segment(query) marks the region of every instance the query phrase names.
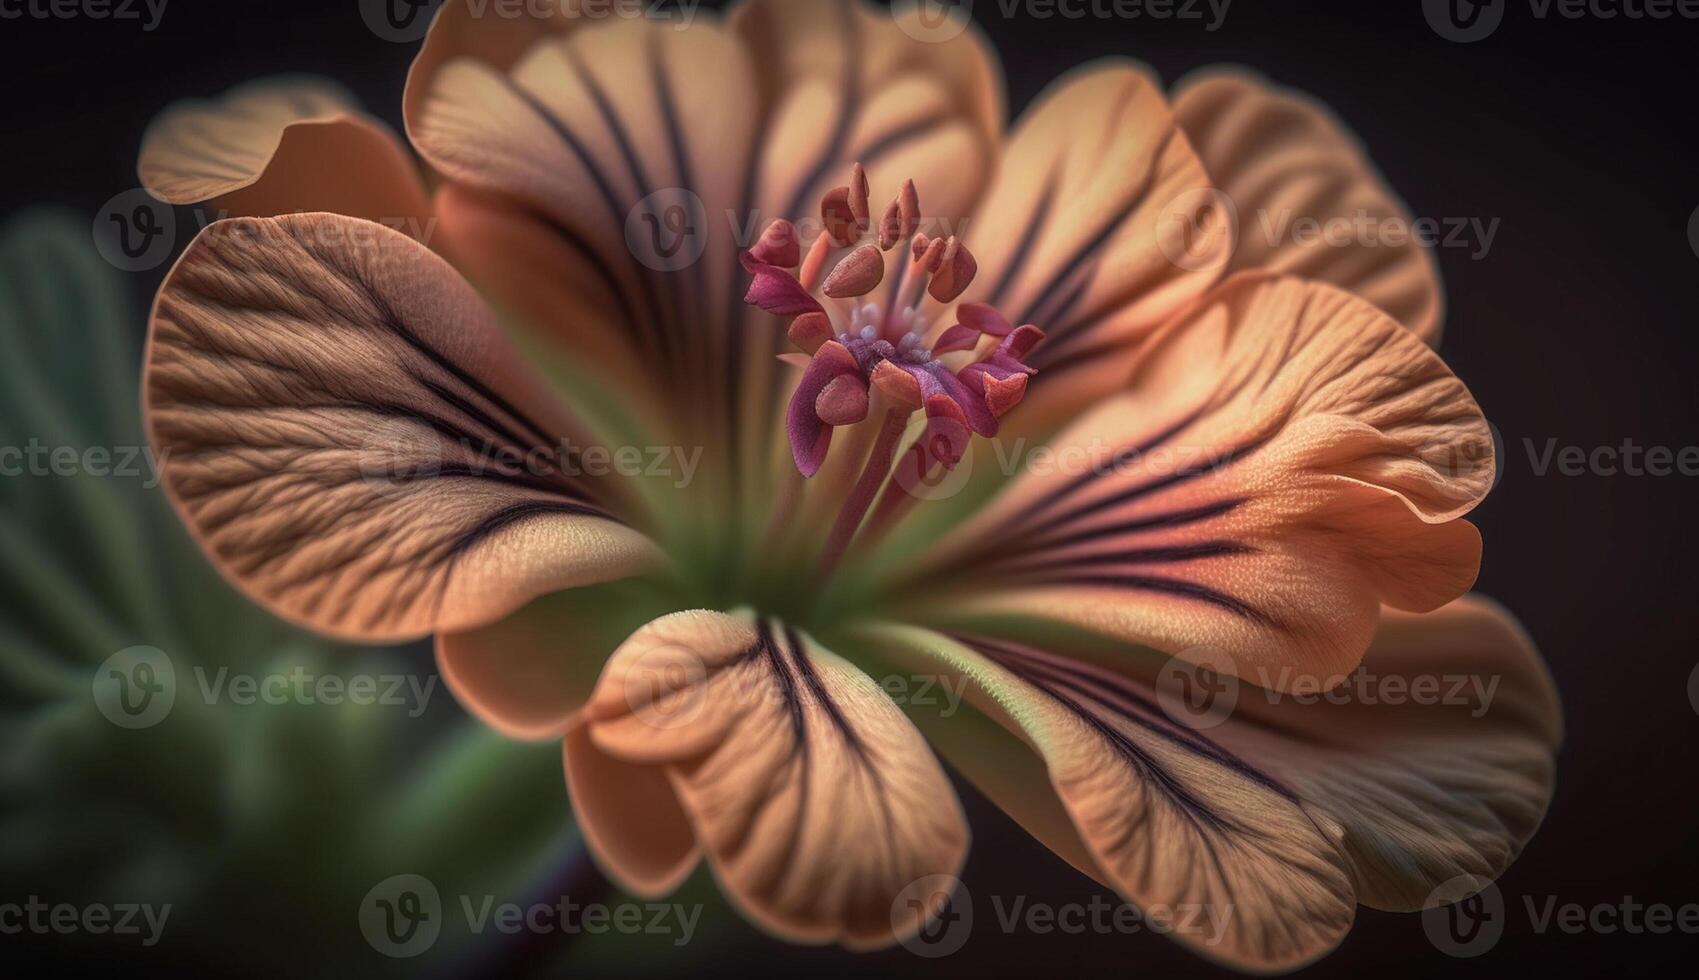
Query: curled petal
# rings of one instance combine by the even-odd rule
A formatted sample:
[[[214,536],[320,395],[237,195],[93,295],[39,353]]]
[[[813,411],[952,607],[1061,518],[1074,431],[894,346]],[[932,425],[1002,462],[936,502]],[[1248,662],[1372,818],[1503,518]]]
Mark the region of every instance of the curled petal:
[[[880,948],[915,932],[938,910],[938,899],[916,885],[931,876],[954,874],[965,857],[969,833],[950,784],[920,735],[870,677],[787,626],[765,618],[697,611],[665,616],[635,633],[611,659],[584,714],[587,738],[568,742],[568,767],[584,769],[595,756],[664,775],[723,888],[748,917],[777,934],[797,941],[840,943],[852,949]],[[599,845],[623,823],[645,823],[648,812],[602,805],[582,813],[588,838],[608,872],[625,882],[628,859],[640,853],[634,847],[615,850]]]
[[[1189,686],[1197,678],[1147,657],[1062,652],[983,634],[946,636],[906,627],[873,627],[867,645],[906,670],[944,672],[965,681],[967,710],[946,716],[917,707],[910,714],[953,765],[1055,852],[1145,910],[1187,909],[1169,935],[1199,952],[1243,969],[1270,971],[1294,968],[1330,950],[1349,928],[1356,904],[1408,912],[1431,904],[1437,887],[1461,876],[1488,881],[1503,872],[1538,826],[1551,795],[1562,721],[1554,688],[1541,660],[1514,619],[1487,601],[1469,596],[1428,615],[1389,613],[1359,670],[1324,697],[1273,693],[1273,685]],[[1001,739],[981,719],[1010,733]]]
[[[342,87],[321,79],[285,76],[246,83],[213,100],[191,100],[171,106],[150,125],[143,140],[138,169],[144,187],[160,200],[179,205],[214,200],[223,216],[265,216],[304,211],[334,212],[379,221],[422,239],[428,234],[431,209],[417,167],[408,151],[385,125],[364,113]]]

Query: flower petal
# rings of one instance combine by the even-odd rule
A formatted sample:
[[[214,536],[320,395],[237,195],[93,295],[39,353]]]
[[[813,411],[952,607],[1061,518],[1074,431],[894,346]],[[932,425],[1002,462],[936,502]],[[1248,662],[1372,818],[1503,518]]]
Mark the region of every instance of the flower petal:
[[[167,278],[154,304],[144,382],[150,440],[163,462],[163,482],[185,522],[221,570],[250,596],[285,618],[337,635],[366,640],[410,637],[486,624],[545,592],[634,574],[655,558],[647,539],[608,517],[618,487],[568,475],[560,454],[586,441],[500,332],[492,315],[446,263],[407,237],[371,223],[332,214],[216,222],[196,238]]]
[[[1047,846],[1139,907],[1172,937],[1205,956],[1240,968],[1271,971],[1295,968],[1333,949],[1349,929],[1355,914],[1351,880],[1334,832],[1312,819],[1299,799],[1275,782],[1199,745],[1193,734],[1131,705],[1134,695],[1104,679],[1071,675],[1060,658],[1002,644],[981,646],[902,626],[880,631],[886,653],[914,671],[942,671],[965,680],[966,713],[948,718],[915,717],[933,743],[976,785]]]
[[[1462,517],[1488,493],[1494,466],[1490,432],[1469,392],[1419,339],[1364,301],[1325,284],[1243,275],[1226,284],[1153,341],[1122,394],[1091,413],[1028,461],[1009,489],[947,539],[931,564],[914,572],[915,581],[943,581],[961,592],[956,604],[929,597],[929,614],[1014,612],[1067,621],[1192,659],[1204,648],[1225,647],[1247,668],[1294,666],[1296,684],[1352,670],[1369,642],[1382,603],[1410,610],[1431,610],[1467,591],[1479,568],[1480,536]]]
[[[1182,263],[1171,259],[1160,238],[1180,207],[1207,206],[1208,176],[1180,130],[1153,74],[1136,63],[1116,61],[1088,66],[1060,79],[1030,108],[1012,134],[996,178],[976,214],[967,238],[979,263],[979,275],[963,299],[996,307],[1012,324],[1035,323],[1049,336],[1030,360],[1041,376],[1015,420],[1028,427],[1057,422],[1122,385],[1134,341],[1141,338],[1211,286],[1228,258],[1225,247]]]
[[[1276,87],[1253,72],[1235,68],[1209,68],[1186,77],[1174,91],[1174,112],[1216,185],[1236,204],[1240,236],[1228,272],[1253,269],[1294,274],[1340,286],[1369,300],[1431,344],[1438,343],[1444,304],[1437,264],[1430,249],[1409,237],[1413,220],[1405,204],[1392,192],[1347,127],[1324,105],[1304,94]],[[1301,244],[1293,240],[1293,221],[1353,221],[1361,219],[1378,229],[1391,223],[1403,233],[1398,243],[1358,238],[1338,245],[1323,241]]]
[[[490,727],[513,739],[542,740],[562,737],[591,693],[602,667],[620,643],[638,627],[671,608],[631,579],[585,586],[540,597],[501,620],[475,630],[440,634],[435,642],[439,672],[459,703]]]
[[[1234,966],[1260,970],[1292,968],[1331,949],[1349,925],[1354,904],[1410,912],[1431,903],[1437,886],[1463,874],[1487,881],[1503,872],[1537,828],[1553,789],[1554,756],[1561,738],[1560,706],[1545,666],[1514,619],[1489,601],[1469,596],[1428,615],[1389,612],[1353,684],[1321,697],[1295,698],[1240,684],[1230,710],[1203,726],[1167,699],[1157,659],[1120,655],[1108,663],[987,637],[947,637],[907,627],[874,627],[871,641],[907,670],[945,670],[965,678],[967,712],[946,718],[915,709],[913,715],[952,764],[1045,843],[1146,910],[1195,903],[1206,907],[1176,938]],[[987,720],[1018,737],[1001,738]]]
[[[156,197],[173,205],[215,201],[222,216],[267,216],[300,211],[327,211],[375,220],[422,239],[428,235],[430,209],[418,169],[411,155],[386,125],[362,112],[352,97],[336,84],[310,77],[283,76],[246,83],[213,100],[190,100],[171,106],[150,125],[144,137],[138,170],[145,188]]]
[[[936,909],[920,891],[922,878],[959,871],[968,846],[968,830],[949,782],[917,731],[869,676],[780,623],[748,616],[697,611],[664,616],[635,633],[611,660],[584,715],[595,751],[631,765],[665,771],[723,887],[752,920],[785,938],[808,942],[836,941],[850,948],[881,947],[917,930]],[[641,823],[646,812],[581,813],[593,845],[607,828],[589,829],[599,819]],[[596,851],[614,876],[627,878],[619,854]]]

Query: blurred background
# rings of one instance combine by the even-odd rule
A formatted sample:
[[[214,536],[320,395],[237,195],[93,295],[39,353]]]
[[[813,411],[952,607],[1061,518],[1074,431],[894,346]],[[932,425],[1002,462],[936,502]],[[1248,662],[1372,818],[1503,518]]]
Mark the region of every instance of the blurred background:
[[[1061,71],[1102,54],[1144,58],[1171,84],[1196,66],[1235,61],[1323,99],[1351,126],[1415,215],[1492,231],[1437,250],[1450,302],[1442,355],[1471,388],[1502,436],[1503,482],[1474,516],[1487,542],[1479,589],[1515,610],[1546,656],[1564,698],[1568,735],[1547,823],[1499,885],[1509,912],[1502,937],[1484,956],[1454,960],[1429,943],[1419,918],[1362,910],[1356,930],[1308,976],[1482,975],[1507,969],[1622,969],[1629,958],[1692,949],[1692,935],[1534,928],[1525,904],[1699,904],[1699,773],[1694,477],[1541,471],[1547,447],[1699,446],[1693,335],[1699,320],[1699,188],[1690,143],[1699,19],[1632,17],[1645,3],[1599,0],[1575,18],[1529,0],[1501,0],[1491,36],[1461,44],[1432,25],[1423,0],[1199,0],[1194,17],[1066,18],[1051,4],[979,0],[973,14],[1001,55],[1016,113]],[[713,967],[833,975],[947,975],[1216,976],[1223,972],[1155,936],[975,931],[963,950],[937,961],[899,949],[863,956],[774,944],[744,924],[700,872],[672,901],[700,912],[688,944],[650,936],[471,933],[454,915],[428,955],[410,961],[378,955],[356,915],[369,891],[397,873],[424,874],[446,895],[474,894],[522,904],[557,895],[618,902],[577,846],[555,746],[515,746],[476,726],[437,683],[428,648],[346,651],[296,633],[241,602],[189,546],[142,459],[134,478],[23,476],[0,478],[0,902],[173,904],[154,945],[114,935],[0,934],[0,963],[129,964],[146,971],[437,975],[649,975]],[[412,49],[368,30],[356,0],[268,4],[175,0],[139,19],[33,16],[48,0],[0,0],[0,71],[5,75],[0,206],[0,446],[140,446],[134,380],[147,303],[169,263],[126,269],[101,259],[91,240],[108,200],[137,186],[133,164],[145,124],[169,102],[282,71],[335,77],[395,127]],[[1114,898],[1062,864],[963,784],[976,842],[963,877],[969,888],[1056,904]],[[395,696],[370,705],[207,699],[196,690],[242,676],[364,679]],[[176,673],[177,702],[141,728],[115,723],[112,698],[143,698],[99,681],[142,664]],[[175,248],[191,238],[193,215],[181,208]]]

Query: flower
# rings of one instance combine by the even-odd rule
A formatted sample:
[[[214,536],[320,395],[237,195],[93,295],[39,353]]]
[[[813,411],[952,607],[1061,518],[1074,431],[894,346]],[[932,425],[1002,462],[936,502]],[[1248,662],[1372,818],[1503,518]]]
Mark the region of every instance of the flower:
[[[1509,614],[1471,595],[1482,541],[1465,519],[1493,483],[1491,434],[1476,402],[1433,351],[1442,305],[1432,258],[1415,246],[1312,247],[1230,234],[1232,213],[1404,214],[1337,119],[1237,69],[1201,72],[1167,98],[1148,69],[1120,59],[1087,65],[1057,82],[1008,133],[994,58],[973,30],[934,44],[875,8],[810,0],[748,0],[715,25],[476,16],[477,5],[450,3],[439,12],[409,76],[403,114],[434,193],[389,132],[321,83],[280,80],[170,111],[148,134],[141,167],[147,187],[177,204],[209,199],[236,217],[205,228],[162,284],[151,321],[145,407],[171,499],[206,551],[245,593],[286,618],[339,637],[384,641],[435,634],[441,671],[470,710],[514,737],[562,739],[574,810],[602,867],[628,889],[664,894],[704,858],[732,901],[775,935],[866,949],[909,937],[940,907],[968,849],[968,826],[934,749],[1050,848],[1214,959],[1250,970],[1290,969],[1335,947],[1361,905],[1409,911],[1456,898],[1455,878],[1485,882],[1507,866],[1544,815],[1560,733],[1558,700],[1538,655]],[[966,694],[959,713],[892,691],[903,678],[946,681]],[[1485,698],[1389,696],[1455,677],[1492,680]],[[608,467],[625,450],[686,459],[698,448],[701,470]],[[1195,724],[1179,709],[1232,684],[1237,706]],[[1208,934],[1177,921],[1186,906],[1224,911]],[[1366,677],[1382,695],[1338,697]]]

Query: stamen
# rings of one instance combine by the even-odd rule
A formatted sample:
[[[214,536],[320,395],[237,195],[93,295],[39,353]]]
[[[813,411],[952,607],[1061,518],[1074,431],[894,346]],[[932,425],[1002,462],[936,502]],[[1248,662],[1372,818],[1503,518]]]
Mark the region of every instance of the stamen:
[[[933,343],[927,343],[932,321],[922,303],[953,304],[969,290],[978,272],[975,257],[957,237],[931,238],[922,232],[918,192],[909,180],[883,212],[876,238],[869,241],[870,189],[865,168],[857,164],[847,185],[829,191],[819,205],[825,230],[803,255],[790,221],[773,221],[742,261],[755,278],[747,300],[771,313],[792,318],[786,335],[807,357],[784,355],[804,368],[786,413],[786,429],[798,473],[805,479],[823,471],[835,428],[853,426],[835,451],[829,482],[847,478],[860,459],[859,474],[847,491],[820,558],[823,571],[830,572],[860,533],[883,535],[914,503],[892,468],[913,412],[924,409],[928,423],[920,441],[907,452],[922,475],[955,468],[973,435],[994,436],[1000,419],[1022,401],[1034,372],[1024,360],[1044,335],[1036,326],[1013,327],[996,309],[981,303],[962,303]],[[886,253],[906,239],[909,255],[890,285],[884,304],[864,299],[885,281]],[[987,336],[998,339],[995,347],[976,357],[970,356]],[[876,425],[868,420],[875,392],[883,414]],[[948,354],[969,354],[968,363],[938,359]],[[877,499],[879,506],[872,520],[866,518]]]
[[[823,290],[828,297],[838,299],[864,296],[878,286],[883,279],[885,268],[884,257],[874,245],[862,245],[846,256],[826,278]]]

